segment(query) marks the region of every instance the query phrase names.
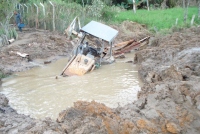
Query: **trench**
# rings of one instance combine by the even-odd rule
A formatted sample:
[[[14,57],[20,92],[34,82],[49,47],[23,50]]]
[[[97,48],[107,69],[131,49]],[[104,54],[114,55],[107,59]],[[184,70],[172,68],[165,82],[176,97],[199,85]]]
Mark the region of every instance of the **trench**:
[[[112,108],[115,108],[119,106],[123,106],[136,100],[137,100],[137,93],[142,85],[138,77],[138,72],[137,66],[131,63],[126,63],[126,61],[133,60],[134,55],[133,53],[127,54],[125,59],[118,59],[112,64],[107,65],[103,65],[98,69],[85,75],[81,76],[61,77],[59,75],[69,59],[65,58],[61,59],[54,63],[47,65],[39,64],[40,66],[27,71],[23,72],[16,73],[9,77],[4,79],[1,87],[0,88],[0,92],[4,94],[8,97],[10,106],[17,110],[18,113],[22,114],[29,115],[34,118],[38,119],[42,119],[46,117],[49,117],[53,119],[57,118],[59,113],[69,107],[73,106],[73,102],[80,100],[85,101],[90,101],[94,100]],[[58,79],[55,79],[57,75]]]

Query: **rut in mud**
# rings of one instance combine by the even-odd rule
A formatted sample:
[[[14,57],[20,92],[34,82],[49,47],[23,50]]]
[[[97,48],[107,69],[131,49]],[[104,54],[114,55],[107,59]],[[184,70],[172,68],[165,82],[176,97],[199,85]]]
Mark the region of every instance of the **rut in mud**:
[[[113,109],[109,108],[104,105],[93,101],[91,102],[87,102],[79,101],[74,103],[74,107],[66,109],[60,113],[56,122],[50,119],[46,119],[42,121],[33,119],[23,115],[20,115],[8,105],[8,101],[2,94],[0,101],[0,132],[5,133],[84,133],[145,133],[188,133],[198,134],[200,131],[200,88],[200,43],[200,26],[173,33],[164,37],[159,36],[154,37],[145,48],[142,49],[137,52],[134,60],[139,66],[139,74],[144,83],[144,85],[138,95],[138,100],[125,106]],[[142,35],[148,35],[148,32]],[[134,23],[132,23],[132,27],[134,27]],[[139,35],[135,35],[135,37],[139,37]],[[122,35],[119,37],[125,37]]]

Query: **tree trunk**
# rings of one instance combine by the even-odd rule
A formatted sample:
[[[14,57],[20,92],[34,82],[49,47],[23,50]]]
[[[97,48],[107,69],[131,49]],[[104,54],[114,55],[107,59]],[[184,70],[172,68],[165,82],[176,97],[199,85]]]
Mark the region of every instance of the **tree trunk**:
[[[200,2],[199,0],[199,4],[198,15],[199,20],[200,18]]]
[[[186,7],[185,0],[183,0],[183,4],[184,14],[184,22],[186,22],[187,16],[185,15],[187,15],[186,11]]]
[[[149,0],[147,0],[147,8],[149,12]]]
[[[82,0],[82,4],[84,8],[85,7],[84,4],[84,0]]]
[[[164,9],[168,8],[167,7],[166,3],[167,1],[168,0],[164,0],[161,4],[161,8]]]
[[[136,9],[135,0],[133,0],[133,12],[136,13]]]

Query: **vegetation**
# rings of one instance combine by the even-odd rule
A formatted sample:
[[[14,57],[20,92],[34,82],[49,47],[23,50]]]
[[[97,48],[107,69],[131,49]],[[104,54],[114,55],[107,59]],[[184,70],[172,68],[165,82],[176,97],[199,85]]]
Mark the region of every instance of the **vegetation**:
[[[17,33],[14,27],[10,25],[14,23],[13,11],[16,10],[21,14],[24,23],[29,27],[33,27],[42,29],[53,30],[63,32],[75,17],[77,16],[80,18],[82,27],[91,20],[102,21],[108,23],[121,23],[122,21],[129,20],[133,21],[147,25],[149,29],[153,29],[154,31],[158,31],[161,29],[168,29],[175,26],[178,27],[189,26],[192,16],[192,15],[196,15],[194,23],[198,25],[200,20],[197,19],[198,13],[198,9],[194,7],[189,8],[188,13],[187,21],[185,22],[183,21],[184,15],[184,11],[188,11],[181,8],[170,8],[178,5],[182,7],[182,0],[149,0],[150,11],[146,11],[146,0],[135,0],[137,7],[142,9],[138,10],[136,14],[133,14],[132,9],[132,0],[51,0],[52,4],[47,0],[1,0],[0,7],[0,46],[6,43],[8,39],[17,37]],[[165,10],[161,10],[163,3],[167,9]],[[178,22],[176,26],[175,23],[178,17]],[[193,2],[197,0],[189,0]],[[129,8],[131,10],[125,10]]]
[[[189,26],[193,15],[197,16],[194,22],[196,24],[200,24],[200,20],[197,18],[198,14],[198,8],[196,7],[190,7],[188,10],[188,18],[187,23],[184,23],[184,14],[183,8],[173,8],[162,10],[153,10],[149,11],[145,10],[138,10],[136,14],[135,13],[134,15],[132,10],[127,11],[123,11],[118,14],[115,18],[114,21],[115,23],[119,23],[125,20],[135,21],[136,22],[147,25],[149,29],[159,30],[164,29],[169,29],[175,26],[176,20],[178,17],[178,22],[176,26],[178,27]]]
[[[7,77],[8,75],[5,74],[0,71],[0,79],[3,78]]]
[[[9,9],[15,9],[15,6],[18,1],[16,0],[1,0],[0,7],[0,48],[2,44],[8,44],[8,39],[9,39],[15,36],[15,37],[17,36],[16,33],[15,28],[13,28],[10,24],[10,19],[11,19],[13,15],[13,11]]]

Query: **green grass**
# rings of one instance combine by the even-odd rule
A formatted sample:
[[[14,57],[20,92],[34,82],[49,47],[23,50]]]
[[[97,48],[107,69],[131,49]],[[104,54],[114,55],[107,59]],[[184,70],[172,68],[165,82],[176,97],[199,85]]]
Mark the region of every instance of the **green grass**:
[[[198,8],[196,7],[190,7],[188,10],[188,17],[186,25],[184,22],[184,12],[183,8],[174,8],[163,10],[149,10],[151,11],[143,10],[137,10],[136,14],[134,14],[132,10],[125,11],[121,12],[114,18],[114,22],[119,23],[124,22],[122,21],[128,20],[136,22],[147,25],[148,28],[151,29],[155,29],[155,28],[159,31],[161,30],[168,29],[172,28],[175,24],[176,20],[177,17],[178,19],[178,23],[177,27],[182,27],[189,26],[192,18],[192,15],[195,15],[195,19],[194,24],[200,24],[200,20],[198,18]]]
[[[3,78],[7,77],[8,76],[0,71],[0,79]]]

